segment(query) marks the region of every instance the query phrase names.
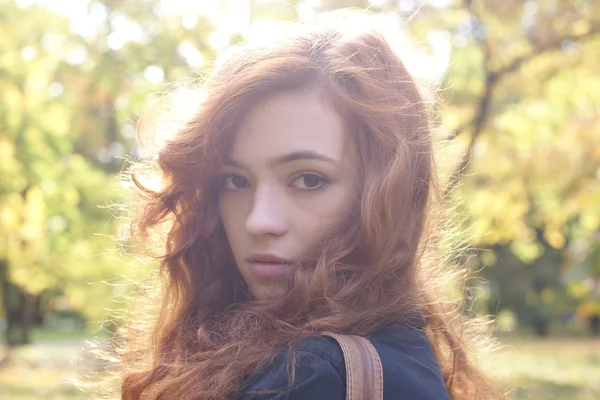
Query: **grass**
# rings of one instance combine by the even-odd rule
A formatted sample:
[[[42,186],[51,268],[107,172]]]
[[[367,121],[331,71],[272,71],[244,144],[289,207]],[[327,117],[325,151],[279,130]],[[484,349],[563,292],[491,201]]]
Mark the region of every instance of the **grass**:
[[[582,337],[552,337],[548,338],[526,337],[514,337],[504,340],[506,346],[503,351],[483,361],[484,368],[511,389],[510,399],[554,400],[563,399],[585,400],[600,399],[600,339],[594,339]]]
[[[12,350],[0,369],[0,399],[13,399],[17,400],[42,399],[55,400],[88,399],[89,397],[74,386],[71,381],[82,377],[85,371],[90,371],[99,364],[91,356],[95,348],[103,345],[106,341],[105,335],[100,332],[84,331],[70,331],[34,330],[32,333],[33,345],[17,347]],[[0,346],[0,360],[6,356],[6,349]]]
[[[520,400],[524,399],[541,400],[585,400],[600,399],[600,339],[591,339],[583,336],[571,337],[554,337],[543,339],[526,336],[504,338],[506,345],[502,352],[482,360],[482,365],[508,387],[511,391],[509,399]],[[65,335],[55,332],[41,332],[36,337],[41,341],[34,345],[17,349],[12,353],[10,361],[0,368],[0,399],[13,399],[17,400],[34,399],[85,399],[90,398],[67,382],[69,378],[78,377],[82,369],[89,368],[90,363],[80,361],[81,347],[89,346],[82,340],[90,337],[90,333]]]
[[[106,333],[99,330],[59,330],[41,329],[37,328],[33,329],[31,338],[33,343],[50,341],[69,340],[80,340],[93,339],[97,337],[105,337]]]
[[[84,399],[88,398],[79,390],[65,381],[68,378],[67,371],[55,368],[40,368],[16,367],[5,367],[0,373],[0,398],[7,399],[22,400],[45,399],[51,400],[76,399]]]

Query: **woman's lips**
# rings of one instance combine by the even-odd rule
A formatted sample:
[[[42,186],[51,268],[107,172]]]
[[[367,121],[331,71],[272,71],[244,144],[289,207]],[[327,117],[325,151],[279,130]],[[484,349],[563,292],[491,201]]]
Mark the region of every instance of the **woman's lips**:
[[[252,253],[246,260],[249,264],[252,272],[257,278],[264,279],[274,279],[280,277],[289,271],[291,263],[286,259],[270,253]]]
[[[272,262],[250,261],[249,263],[253,274],[257,277],[263,279],[275,279],[280,277],[284,275],[289,271],[290,267],[289,263]]]

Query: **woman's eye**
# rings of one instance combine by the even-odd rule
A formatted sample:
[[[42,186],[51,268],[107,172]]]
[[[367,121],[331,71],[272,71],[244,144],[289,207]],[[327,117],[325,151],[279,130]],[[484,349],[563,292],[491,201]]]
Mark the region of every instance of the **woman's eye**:
[[[294,180],[292,186],[293,186],[299,189],[309,190],[318,189],[322,187],[328,183],[324,178],[318,175],[314,174],[303,174]]]
[[[231,174],[227,174],[222,177],[222,188],[225,190],[235,190],[243,188],[248,185],[248,181],[243,177],[239,175]]]

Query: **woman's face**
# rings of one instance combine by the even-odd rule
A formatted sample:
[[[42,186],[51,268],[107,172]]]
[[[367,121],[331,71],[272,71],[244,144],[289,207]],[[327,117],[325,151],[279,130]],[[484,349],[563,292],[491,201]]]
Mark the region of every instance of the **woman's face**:
[[[255,298],[264,299],[282,294],[286,275],[302,252],[318,241],[330,230],[343,222],[357,196],[357,159],[354,147],[341,117],[316,94],[285,93],[271,97],[253,107],[242,120],[221,175],[221,192],[219,202],[220,216],[238,267]]]

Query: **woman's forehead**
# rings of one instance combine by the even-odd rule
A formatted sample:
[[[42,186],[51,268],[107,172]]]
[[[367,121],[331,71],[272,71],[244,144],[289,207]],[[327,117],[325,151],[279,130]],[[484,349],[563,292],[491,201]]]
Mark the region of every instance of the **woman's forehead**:
[[[344,120],[320,95],[312,93],[282,93],[266,99],[252,107],[241,120],[235,135],[229,158],[234,161],[243,162],[243,158],[254,157],[268,158],[272,159],[301,151],[320,154],[341,162],[346,155],[348,148],[349,137]]]

